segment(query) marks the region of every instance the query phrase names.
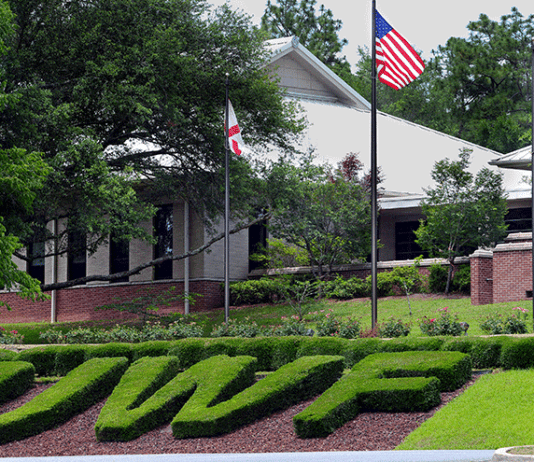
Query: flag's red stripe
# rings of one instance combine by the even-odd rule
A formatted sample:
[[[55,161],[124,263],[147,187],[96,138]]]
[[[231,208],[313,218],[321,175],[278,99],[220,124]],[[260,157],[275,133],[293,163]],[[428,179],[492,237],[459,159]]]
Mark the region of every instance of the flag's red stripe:
[[[228,132],[228,136],[231,137],[235,135],[240,133],[240,129],[238,125],[231,126]]]
[[[242,151],[239,148],[239,146],[237,142],[238,141],[232,140],[231,139],[232,143],[232,148],[233,152],[237,155],[240,155]]]

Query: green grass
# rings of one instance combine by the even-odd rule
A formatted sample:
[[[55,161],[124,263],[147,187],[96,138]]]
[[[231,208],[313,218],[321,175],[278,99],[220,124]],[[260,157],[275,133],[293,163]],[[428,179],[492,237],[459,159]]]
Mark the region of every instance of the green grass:
[[[469,297],[452,298],[427,296],[411,296],[412,317],[410,316],[406,297],[389,297],[378,300],[378,323],[384,322],[393,317],[412,324],[411,336],[422,336],[418,322],[425,316],[429,318],[439,317],[439,310],[447,306],[449,314],[458,315],[460,321],[467,322],[470,326],[468,332],[469,336],[484,335],[478,324],[489,314],[501,314],[506,316],[513,313],[512,308],[519,306],[532,312],[532,301],[513,302],[476,306],[471,305]],[[304,309],[307,314],[304,318],[310,328],[314,328],[317,321],[324,315],[321,311],[327,312],[331,309],[335,317],[342,319],[350,317],[361,321],[363,331],[371,328],[371,304],[368,298],[348,301],[336,301],[326,300],[308,304]],[[230,318],[237,321],[243,321],[247,318],[255,321],[260,325],[278,325],[282,316],[289,317],[297,313],[288,303],[234,308],[230,312]],[[72,328],[83,327],[96,327],[109,328],[114,326],[118,321],[103,321],[99,322],[57,323],[1,324],[6,331],[16,330],[24,336],[24,343],[33,344],[42,343],[38,333],[53,328],[65,332]],[[204,327],[204,335],[208,337],[214,326],[221,324],[224,319],[224,309],[219,309],[211,312],[204,312],[193,315],[196,321]],[[528,329],[532,332],[532,315],[529,314]]]
[[[408,436],[403,443],[396,448],[400,450],[429,450],[438,449],[442,450],[463,449],[493,449],[503,447],[530,445],[534,444],[534,421],[531,417],[534,397],[534,369],[516,370],[487,375],[482,377],[461,395],[439,411]]]

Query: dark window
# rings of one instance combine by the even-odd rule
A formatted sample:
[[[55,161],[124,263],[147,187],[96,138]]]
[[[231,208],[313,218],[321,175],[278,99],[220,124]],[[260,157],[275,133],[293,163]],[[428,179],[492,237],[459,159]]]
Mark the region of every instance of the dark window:
[[[532,229],[532,211],[530,207],[524,208],[509,209],[505,217],[505,223],[508,224],[508,233],[517,232],[530,232]]]
[[[28,272],[30,276],[38,280],[42,283],[44,283],[45,277],[45,242],[39,242],[30,244],[29,251],[29,256],[31,259],[28,265]]]
[[[416,237],[414,232],[419,226],[419,221],[412,221],[408,222],[401,222],[395,223],[395,258],[398,260],[414,259],[421,255],[428,258],[428,252],[422,250],[420,246],[415,241]]]
[[[267,235],[266,222],[262,222],[251,226],[249,229],[249,256],[255,254],[265,253],[267,246]],[[262,263],[257,261],[249,260],[249,272],[262,266]]]
[[[68,259],[68,280],[72,280],[80,278],[86,277],[87,258],[86,257],[86,237],[84,234],[77,232],[71,232],[68,237],[69,246]]]
[[[113,238],[110,241],[110,274],[120,273],[129,270],[129,242],[122,240],[117,240]],[[113,283],[124,282],[128,282],[129,278],[125,276],[124,278],[116,279],[112,281]]]
[[[173,209],[172,205],[166,205],[159,208],[155,216],[154,225],[157,242],[154,249],[154,258],[158,258],[169,255],[172,255],[173,251]],[[172,260],[168,260],[154,267],[154,280],[172,279],[173,275],[173,271],[172,270],[173,264]]]

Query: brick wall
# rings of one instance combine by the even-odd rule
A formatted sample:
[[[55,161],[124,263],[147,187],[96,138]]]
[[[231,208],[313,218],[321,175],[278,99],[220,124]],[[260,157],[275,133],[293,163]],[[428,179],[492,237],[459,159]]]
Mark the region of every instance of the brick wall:
[[[481,250],[478,250],[470,256],[471,295],[471,303],[474,305],[493,304],[493,252]]]
[[[525,300],[529,298],[526,292],[532,289],[532,233],[513,233],[506,238],[504,243],[497,245],[493,251],[477,251],[471,257],[471,304],[476,305]]]
[[[72,288],[57,291],[56,312],[56,322],[113,319],[120,320],[136,318],[133,315],[112,310],[95,310],[95,307],[117,302],[121,300],[131,300],[147,293],[163,293],[172,287],[176,287],[176,293],[180,295],[183,291],[183,282],[178,282],[113,284]],[[12,293],[5,293],[0,295],[0,300],[7,302],[13,310],[9,311],[5,308],[0,308],[0,323],[35,322],[49,322],[51,318],[51,300],[39,302],[33,302],[23,299]],[[195,303],[190,306],[190,313],[207,310],[222,306],[224,300],[220,282],[211,280],[190,281],[190,292],[204,295],[197,298]],[[184,312],[184,304],[182,300],[174,302],[169,306],[160,307],[159,313]]]

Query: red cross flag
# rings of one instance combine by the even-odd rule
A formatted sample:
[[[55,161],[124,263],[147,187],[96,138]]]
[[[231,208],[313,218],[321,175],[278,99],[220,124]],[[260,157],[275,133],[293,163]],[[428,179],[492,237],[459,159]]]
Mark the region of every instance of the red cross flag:
[[[231,151],[238,155],[242,154],[243,141],[241,135],[241,131],[239,127],[233,107],[230,101],[228,101],[228,122],[229,126],[228,133],[228,141]]]

